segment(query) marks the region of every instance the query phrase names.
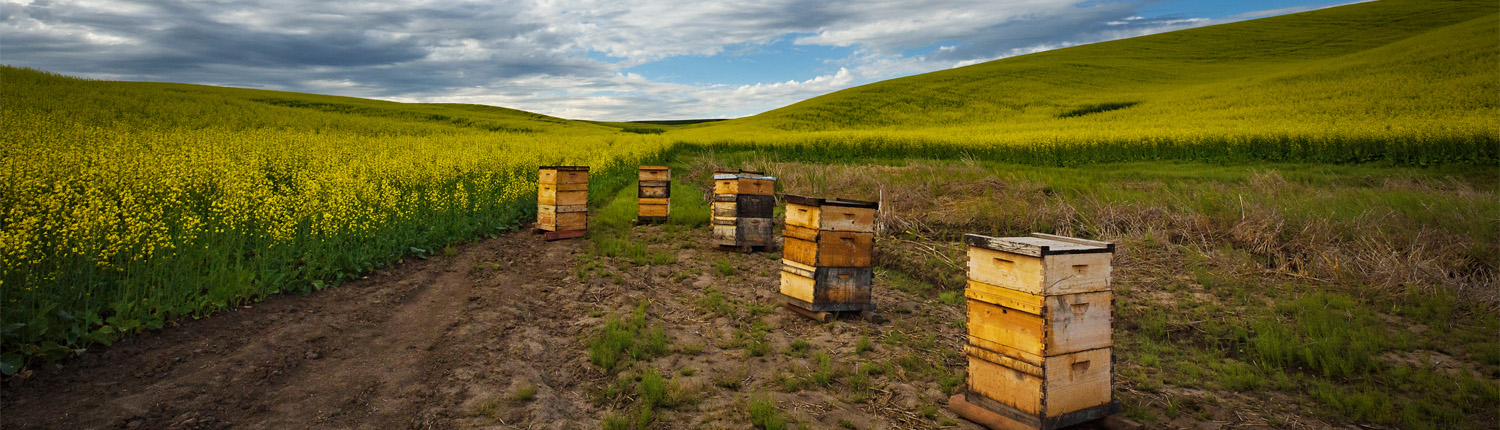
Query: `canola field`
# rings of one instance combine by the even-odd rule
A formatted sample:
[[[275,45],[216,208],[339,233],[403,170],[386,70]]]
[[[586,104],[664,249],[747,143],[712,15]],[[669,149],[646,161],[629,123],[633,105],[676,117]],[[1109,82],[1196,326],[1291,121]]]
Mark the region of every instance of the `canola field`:
[[[3,289],[4,369],[8,374],[32,359],[56,359],[174,319],[195,317],[279,292],[305,292],[323,288],[409,255],[425,255],[452,243],[519,226],[535,217],[536,166],[550,164],[593,165],[599,187],[622,187],[642,160],[656,159],[668,145],[659,137],[506,109],[455,105],[415,105],[346,98],[183,85],[89,81],[6,67],[0,71],[5,87],[0,154],[0,284]]]

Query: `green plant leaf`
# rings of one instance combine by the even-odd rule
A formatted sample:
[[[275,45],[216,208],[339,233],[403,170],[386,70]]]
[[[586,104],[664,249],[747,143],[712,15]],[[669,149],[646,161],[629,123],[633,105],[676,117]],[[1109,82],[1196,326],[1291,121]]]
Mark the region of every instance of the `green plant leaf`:
[[[26,326],[26,323],[14,323],[1,328],[0,329],[0,335],[3,335],[5,337],[12,337],[16,331]]]
[[[24,357],[18,354],[6,354],[0,357],[0,373],[7,376],[15,374],[24,365],[25,361]]]
[[[34,348],[34,355],[48,361],[56,361],[67,357],[73,350],[53,341],[46,341]]]

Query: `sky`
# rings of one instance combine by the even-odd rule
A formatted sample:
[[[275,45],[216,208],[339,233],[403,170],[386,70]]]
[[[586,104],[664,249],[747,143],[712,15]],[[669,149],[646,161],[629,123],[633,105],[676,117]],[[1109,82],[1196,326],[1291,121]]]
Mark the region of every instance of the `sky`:
[[[0,0],[0,63],[95,79],[177,82],[329,94],[409,102],[473,103],[507,107],[567,118],[614,121],[737,117],[751,115],[861,84],[1076,45],[1297,12],[1350,3],[1319,0],[742,0],[731,2],[646,0],[392,0],[364,1],[256,0]]]

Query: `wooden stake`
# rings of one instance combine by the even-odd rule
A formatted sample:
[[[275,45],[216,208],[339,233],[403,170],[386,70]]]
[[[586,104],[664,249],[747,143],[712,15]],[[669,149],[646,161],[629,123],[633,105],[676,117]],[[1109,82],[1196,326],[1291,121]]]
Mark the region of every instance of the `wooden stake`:
[[[563,231],[551,231],[544,233],[544,239],[548,241],[553,241],[581,237],[585,235],[587,231],[585,230],[567,230]]]
[[[810,319],[823,323],[828,321],[834,317],[834,313],[828,312],[816,312],[805,309],[789,303],[783,303],[785,307],[792,310],[801,315]]]
[[[968,402],[964,392],[951,396],[947,408],[956,414],[968,420],[992,430],[1037,430],[1032,427],[979,406]]]

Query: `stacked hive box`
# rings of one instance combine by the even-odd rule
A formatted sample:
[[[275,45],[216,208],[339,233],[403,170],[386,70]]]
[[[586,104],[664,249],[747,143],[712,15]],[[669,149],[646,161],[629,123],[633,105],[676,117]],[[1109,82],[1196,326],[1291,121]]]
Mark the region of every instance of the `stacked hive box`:
[[[670,169],[665,166],[640,166],[638,177],[639,184],[638,201],[638,223],[663,222],[667,220],[670,209]]]
[[[552,240],[583,236],[587,228],[588,166],[545,166],[540,168],[539,175],[538,209],[537,230],[546,232],[546,239]]]
[[[1033,428],[1054,429],[1100,418],[1119,411],[1119,403],[1112,400],[1111,259],[1115,247],[1109,243],[1038,234],[1027,237],[996,238],[967,234],[969,278],[966,293],[968,308],[968,401]]]
[[[875,309],[871,294],[873,274],[871,267],[875,218],[879,203],[845,200],[827,200],[787,194],[785,237],[780,291],[789,304],[811,312],[862,311]]]
[[[772,215],[775,205],[774,189],[775,177],[764,176],[761,172],[730,170],[719,170],[714,175],[715,182],[712,219],[715,243],[720,246],[745,250],[770,247],[774,244]]]

